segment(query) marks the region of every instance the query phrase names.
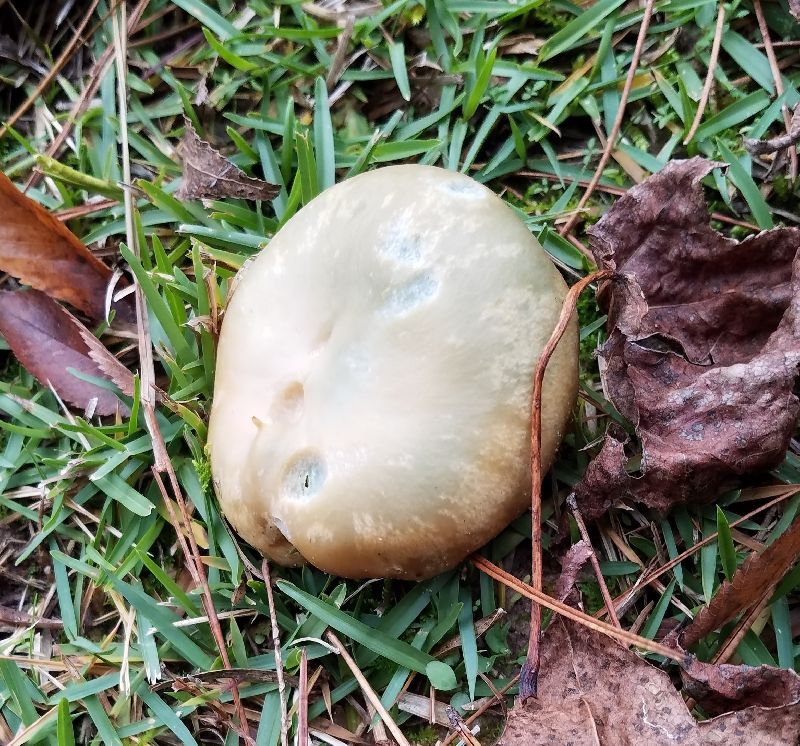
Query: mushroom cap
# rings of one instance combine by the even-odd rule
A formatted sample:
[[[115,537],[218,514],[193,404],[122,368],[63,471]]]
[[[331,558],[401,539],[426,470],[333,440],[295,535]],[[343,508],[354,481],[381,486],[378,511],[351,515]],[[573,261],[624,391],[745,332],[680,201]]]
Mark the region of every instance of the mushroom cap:
[[[544,251],[512,209],[487,188],[466,176],[435,167],[402,165],[367,172],[328,189],[297,213],[238,276],[221,328],[209,437],[213,481],[224,513],[241,536],[267,556],[287,566],[306,561],[326,571],[351,578],[384,577],[423,579],[453,567],[499,532],[530,505],[530,408],[534,368],[559,316],[567,286]],[[574,318],[548,366],[543,391],[542,468],[549,469],[577,393],[577,327]]]

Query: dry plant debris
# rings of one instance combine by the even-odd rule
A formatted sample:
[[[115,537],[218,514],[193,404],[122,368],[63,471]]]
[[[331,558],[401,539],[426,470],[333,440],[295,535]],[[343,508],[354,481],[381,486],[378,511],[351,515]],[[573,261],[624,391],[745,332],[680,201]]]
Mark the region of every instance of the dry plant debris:
[[[732,579],[723,583],[708,606],[703,607],[681,635],[681,643],[688,647],[693,645],[707,635],[735,617],[738,613],[751,606],[765,593],[769,593],[771,588],[779,581],[800,556],[800,519],[795,519],[793,525],[760,553],[752,553],[738,569]]]
[[[106,289],[112,275],[111,270],[91,253],[85,245],[47,210],[18,190],[5,174],[0,173],[0,271],[7,272],[24,283],[53,297],[67,302],[96,319],[104,317]]]
[[[60,305],[43,293],[33,290],[16,292],[0,291],[0,333],[5,338],[18,360],[45,386],[51,385],[64,400],[94,414],[107,415],[127,411],[113,392],[71,374],[70,368],[84,374],[99,378],[107,377],[92,355],[83,333],[91,334]]]
[[[185,135],[178,148],[183,162],[183,181],[176,195],[179,199],[220,199],[228,197],[256,200],[268,200],[274,198],[278,193],[280,187],[247,175],[207,142],[200,139],[191,121],[185,118]]]
[[[160,743],[223,743],[236,729],[265,744],[327,735],[345,743],[373,743],[386,737],[351,669],[319,642],[329,624],[409,742],[429,742],[428,712],[445,725],[449,699],[471,729],[486,711],[496,720],[519,682],[505,644],[517,637],[515,593],[566,614],[542,591],[483,567],[479,585],[471,568],[421,585],[340,583],[311,568],[279,571],[302,590],[311,608],[275,589],[275,621],[285,644],[281,664],[270,654],[267,602],[253,551],[230,537],[203,477],[206,418],[214,380],[214,337],[205,320],[222,308],[234,271],[320,190],[381,163],[426,162],[474,174],[525,212],[530,229],[575,278],[588,273],[582,235],[566,230],[607,209],[610,196],[693,151],[728,163],[729,172],[713,174],[713,217],[740,234],[781,221],[796,225],[797,184],[784,179],[785,153],[796,154],[797,55],[800,3],[627,3],[616,0],[560,4],[506,0],[415,3],[329,2],[282,4],[141,0],[108,10],[89,2],[0,7],[0,125],[1,167],[37,201],[67,221],[89,246],[127,244],[130,272],[145,289],[153,333],[138,329],[167,394],[157,412],[164,440],[150,453],[143,417],[72,417],[57,395],[9,362],[0,391],[0,626],[13,628],[0,649],[0,743],[147,740]],[[696,726],[665,675],[616,644],[557,620],[546,636],[538,722],[553,716],[556,741],[584,743],[652,743],[680,731],[686,743],[797,742],[797,568],[773,591],[794,551],[790,524],[799,502],[789,492],[800,479],[796,442],[770,484],[727,495],[721,506],[732,519],[726,536],[713,530],[714,507],[689,504],[659,521],[645,511],[612,511],[592,554],[618,602],[622,628],[602,627],[607,635],[679,663],[683,691],[706,716],[740,710]],[[0,188],[2,290],[28,285],[98,321],[111,273],[6,182]],[[181,113],[231,132],[230,162],[281,185],[271,204],[226,200],[213,167],[194,175],[213,186],[214,212],[171,198],[180,171],[168,144],[182,129]],[[589,403],[562,452],[552,483],[563,498],[613,408],[593,387],[598,379],[588,358],[602,320],[592,302],[581,309]],[[48,379],[46,355],[89,357],[128,394],[134,378],[86,328],[39,346],[33,364],[21,358],[37,331],[26,324],[6,337],[24,364],[59,391],[59,375]],[[635,447],[617,432],[593,464],[595,499],[609,506],[630,487]],[[458,689],[429,691],[420,675],[406,674],[389,639],[452,662]],[[691,648],[705,659],[740,655],[754,667],[707,664],[632,633],[674,630],[686,608],[698,619],[683,635],[706,635]],[[689,359],[680,375],[732,366],[689,356],[693,336],[677,341],[654,335],[626,341],[650,353]],[[528,562],[519,521],[487,548],[488,556],[518,568]],[[544,740],[547,731],[527,716],[534,703],[514,711],[508,736],[530,745]],[[130,182],[122,153],[142,191],[126,191],[128,227],[120,204],[100,198],[99,183]],[[781,327],[779,312],[742,363],[748,372]],[[554,596],[568,593],[588,544],[565,557],[566,577]],[[31,165],[43,151],[58,159],[78,181]],[[281,723],[276,666],[282,666],[293,715]],[[728,279],[755,238],[724,255],[718,270]],[[626,696],[645,681],[646,722]],[[673,258],[698,234],[691,228],[665,248]],[[684,210],[694,202],[689,187],[667,205]],[[499,604],[511,609],[509,617],[486,632]],[[573,209],[588,182],[593,185],[586,212]],[[130,237],[131,219],[141,226],[138,257]],[[755,159],[743,151],[742,136],[757,141]],[[134,319],[130,295],[116,316]],[[460,740],[458,716],[443,745]],[[585,612],[595,613],[600,600],[586,593]],[[46,297],[58,324],[65,310]],[[213,671],[225,655],[236,668]],[[402,713],[411,699],[421,720]],[[490,746],[483,719],[477,741]],[[624,300],[631,283],[611,287]],[[304,662],[316,669],[301,686]],[[733,474],[710,476],[721,487]],[[37,297],[26,290],[11,305]],[[89,479],[99,467],[108,479]]]
[[[733,746],[762,746],[797,743],[800,735],[800,676],[784,670],[781,675],[793,679],[796,685],[782,688],[786,698],[767,707],[753,705],[700,723],[695,720],[667,674],[620,645],[593,631],[559,617],[548,628],[543,638],[538,699],[512,709],[500,745],[505,746],[534,746],[556,744],[602,744],[606,746],[629,744],[706,746],[723,743]],[[762,686],[771,679],[761,677]],[[748,668],[729,665],[729,669]]]
[[[784,457],[800,408],[792,392],[800,358],[800,229],[776,228],[737,242],[711,228],[700,181],[720,164],[697,158],[674,162],[625,194],[591,230],[592,248],[599,265],[617,272],[609,290],[609,337],[599,354],[603,362],[602,379],[606,396],[635,427],[642,446],[641,475],[627,474],[624,438],[611,433],[575,491],[587,518],[604,514],[617,497],[627,497],[661,511],[689,501],[711,500],[738,475],[774,466]]]

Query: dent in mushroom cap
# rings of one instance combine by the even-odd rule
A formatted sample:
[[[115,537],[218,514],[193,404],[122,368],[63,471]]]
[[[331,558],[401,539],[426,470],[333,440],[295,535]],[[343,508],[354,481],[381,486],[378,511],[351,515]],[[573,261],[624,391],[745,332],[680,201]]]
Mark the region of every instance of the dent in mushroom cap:
[[[428,577],[457,564],[526,509],[529,499],[530,396],[535,363],[558,318],[567,287],[533,236],[508,206],[487,188],[462,175],[429,166],[395,166],[363,174],[327,190],[290,220],[248,268],[227,308],[221,334],[209,439],[216,490],[227,517],[246,540],[279,562],[294,563],[299,556],[327,571],[351,577]],[[543,460],[549,465],[568,419],[577,388],[577,328],[573,323],[548,367],[543,400]]]

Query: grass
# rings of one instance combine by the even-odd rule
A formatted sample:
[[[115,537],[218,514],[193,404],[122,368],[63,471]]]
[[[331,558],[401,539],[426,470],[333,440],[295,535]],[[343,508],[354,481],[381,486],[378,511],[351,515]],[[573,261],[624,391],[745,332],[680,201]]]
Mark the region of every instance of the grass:
[[[146,296],[160,384],[176,404],[158,407],[159,421],[191,518],[231,664],[255,673],[238,690],[259,745],[280,742],[280,704],[271,641],[270,615],[258,556],[229,532],[212,493],[204,445],[214,371],[213,309],[223,305],[234,274],[293,214],[328,185],[382,164],[410,161],[458,169],[491,186],[513,205],[571,281],[590,269],[583,252],[558,232],[584,193],[617,113],[643,10],[619,0],[592,3],[464,0],[396,0],[354,20],[335,82],[325,84],[343,29],[323,17],[329,5],[251,0],[247,3],[151,0],[128,43],[127,123],[119,106],[113,61],[100,74],[90,66],[115,43],[110,6],[98,3],[85,44],[0,143],[1,168],[21,186],[38,166],[46,174],[27,193],[55,212],[121,195],[120,128],[128,128],[139,258],[128,248],[123,203],[105,203],[68,224],[84,241],[127,263]],[[221,668],[220,650],[205,616],[201,592],[190,583],[170,513],[152,477],[152,449],[138,396],[130,402],[134,416],[111,423],[72,417],[7,354],[0,382],[0,606],[62,620],[55,628],[18,626],[0,638],[0,741],[19,743],[237,743],[232,692],[223,679],[190,677]],[[364,703],[357,680],[325,644],[324,630],[334,628],[401,729],[423,744],[442,734],[396,706],[403,689],[426,696],[433,681],[438,699],[459,709],[508,685],[525,655],[526,615],[518,597],[467,565],[423,584],[343,581],[310,568],[280,570],[274,603],[286,675],[297,676],[304,647],[313,680],[309,719],[323,717],[331,705],[342,728],[363,729]],[[708,0],[661,0],[656,7],[615,148],[575,236],[602,213],[616,195],[673,158],[699,154],[731,164],[707,179],[713,210],[744,225],[725,229],[739,235],[780,222],[795,223],[796,191],[785,179],[765,187],[764,166],[744,151],[741,138],[781,133],[782,110],[799,103],[797,69],[785,66],[779,96],[750,4],[728,1],[713,90],[693,139],[682,144],[698,110],[718,5]],[[790,524],[800,507],[799,495],[731,529],[730,524],[767,499],[751,487],[661,518],[634,511],[616,511],[591,533],[612,595],[715,531],[719,536],[645,589],[623,615],[622,624],[654,638],[696,611],[745,558],[753,541],[769,542]],[[601,311],[588,296],[581,301],[583,397],[547,487],[545,548],[570,486],[579,478],[614,409],[602,397],[592,353],[603,335]],[[273,202],[180,203],[173,196],[181,171],[174,153],[185,115],[244,170],[281,185]],[[798,669],[797,617],[800,570],[792,570],[736,651],[739,661]],[[40,81],[35,61],[56,58],[71,36],[49,18],[38,32],[15,20],[21,62],[0,58],[0,120],[8,117]],[[525,574],[532,530],[524,515],[485,548],[485,556]],[[67,121],[69,107],[95,78],[98,84],[55,162],[42,157]],[[773,40],[797,40],[798,26],[778,3],[763,7]],[[762,484],[800,483],[800,459],[792,452]],[[697,654],[709,660],[729,630],[702,640]],[[603,606],[595,582],[582,581],[589,612]],[[501,607],[511,613],[481,635],[480,622]],[[438,659],[431,652],[458,633],[461,642]],[[138,361],[123,341],[113,347],[135,370]],[[778,60],[792,62],[796,51],[779,47]],[[499,730],[496,718],[483,721],[483,734]]]

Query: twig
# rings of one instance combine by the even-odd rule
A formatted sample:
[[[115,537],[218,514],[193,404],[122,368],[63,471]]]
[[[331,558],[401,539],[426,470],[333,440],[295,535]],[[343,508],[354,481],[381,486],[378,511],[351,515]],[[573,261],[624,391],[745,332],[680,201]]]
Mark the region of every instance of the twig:
[[[574,493],[571,493],[567,499],[567,505],[573,516],[583,540],[588,546],[590,550],[589,558],[596,576],[603,598],[604,604],[612,623],[615,627],[622,628],[614,607],[614,603],[611,597],[597,558],[596,554],[592,547],[591,541],[584,521],[577,504]]]
[[[63,621],[44,617],[38,618],[30,615],[4,606],[0,606],[0,625],[39,627],[45,629],[59,629],[63,627]]]
[[[583,289],[593,282],[608,278],[613,274],[610,270],[600,270],[589,275],[573,285],[565,297],[558,322],[545,346],[535,369],[531,405],[531,448],[530,455],[532,526],[532,585],[539,592],[542,588],[541,504],[542,471],[541,456],[541,417],[542,393],[546,367],[557,345],[564,333],[574,312],[577,299]],[[524,699],[536,695],[539,664],[539,642],[541,630],[541,607],[535,603],[531,606],[531,621],[528,654],[521,673],[520,696]]]
[[[633,645],[655,654],[683,663],[688,655],[671,648],[601,621],[553,598],[518,579],[479,555],[473,555],[470,560],[474,566],[489,576],[525,597],[575,622],[595,631],[606,635],[625,645]]]
[[[518,682],[519,676],[517,675],[500,690],[496,692],[493,698],[489,698],[473,713],[464,721],[468,726],[482,715],[498,701],[503,705],[501,697]],[[461,735],[457,733],[451,733],[442,742],[441,746],[448,746]]]
[[[765,140],[753,139],[745,139],[744,144],[747,150],[754,155],[762,155],[794,147],[800,140],[800,104],[795,109],[791,119],[791,124],[790,131],[786,134]]]
[[[764,50],[769,62],[770,67],[775,86],[776,96],[780,97],[784,92],[784,88],[780,68],[773,48],[768,26],[763,11],[761,0],[754,0],[754,8],[764,44]],[[791,148],[788,152],[790,160],[790,179],[793,183],[797,179],[798,171],[798,158],[795,150]],[[791,133],[792,123],[788,109],[784,104],[782,112],[787,135]]]
[[[702,120],[713,83],[715,70],[717,65],[720,46],[725,17],[725,11],[724,2],[720,0],[714,36],[712,44],[706,76],[695,116],[690,128],[684,140],[684,145],[687,145],[693,138]]]
[[[309,700],[308,665],[307,649],[304,646],[301,650],[301,655],[299,677],[299,694],[298,717],[298,738],[299,746],[309,746],[309,740],[308,708]]]
[[[386,710],[381,701],[359,668],[355,661],[349,654],[342,643],[331,630],[327,630],[325,636],[338,649],[339,653],[357,681],[365,695],[396,740],[399,746],[410,746],[410,744]]]
[[[281,713],[281,738],[282,746],[288,746],[288,724],[286,695],[281,656],[281,649],[280,636],[277,621],[268,560],[265,558],[262,562],[262,571],[266,588],[271,623],[276,669],[278,676],[278,683]],[[305,743],[301,741],[301,746],[305,746]]]
[[[0,140],[4,137],[10,129],[28,110],[39,98],[50,83],[59,73],[79,44],[85,44],[86,40],[82,39],[82,34],[89,22],[100,0],[92,0],[90,6],[78,25],[70,42],[48,72],[34,89],[29,96],[11,115],[0,127]]]
[[[587,189],[582,196],[575,210],[579,211],[583,209],[594,191],[610,158],[621,128],[629,95],[633,84],[652,15],[655,0],[646,0],[644,12],[627,76],[621,95],[618,110],[604,149],[597,167]],[[570,232],[578,220],[577,211],[558,232],[563,236]]]
[[[450,705],[446,705],[446,712],[450,725],[451,730],[461,737],[465,746],[481,746],[481,744],[471,731],[455,709]]]

